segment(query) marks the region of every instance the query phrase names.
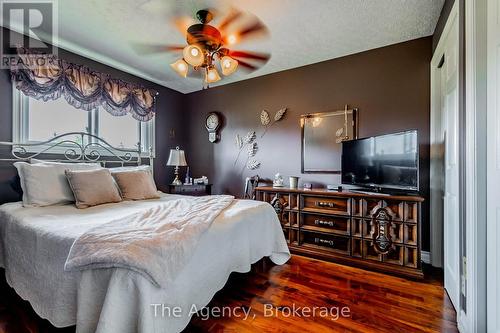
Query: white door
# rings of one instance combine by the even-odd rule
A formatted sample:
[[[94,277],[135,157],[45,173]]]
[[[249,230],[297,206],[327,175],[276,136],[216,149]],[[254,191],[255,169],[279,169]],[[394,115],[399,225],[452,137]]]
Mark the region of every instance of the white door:
[[[500,237],[500,0],[488,0],[487,9],[488,16],[487,45],[488,60],[487,69],[487,158],[487,304],[488,332],[495,333],[500,332],[500,247],[499,243]]]
[[[444,53],[444,61],[441,72],[441,84],[442,108],[445,154],[444,169],[445,173],[444,196],[444,211],[444,285],[456,310],[459,311],[460,289],[460,260],[459,207],[459,104],[458,65],[458,26],[456,18],[446,38]]]

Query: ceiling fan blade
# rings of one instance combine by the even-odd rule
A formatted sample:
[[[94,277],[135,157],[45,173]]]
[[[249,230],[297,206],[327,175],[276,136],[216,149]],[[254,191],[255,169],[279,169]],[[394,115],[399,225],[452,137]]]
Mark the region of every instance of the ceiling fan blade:
[[[238,65],[244,69],[251,72],[257,70],[258,68],[258,67],[247,62],[240,60],[238,60]]]
[[[236,59],[241,58],[251,59],[261,61],[267,62],[269,59],[271,55],[266,53],[247,52],[245,51],[229,51],[229,56]]]
[[[196,23],[194,19],[188,16],[178,16],[173,19],[172,22],[175,27],[180,33],[185,38],[187,34],[187,30],[191,25]]]
[[[141,55],[148,55],[160,53],[171,52],[178,52],[182,51],[185,46],[181,45],[158,44],[150,44],[136,43],[132,43],[131,45],[132,49],[138,54]]]
[[[218,27],[218,28],[220,31],[224,31],[228,26],[242,16],[242,12],[235,9],[232,9],[221,22]]]
[[[245,37],[252,34],[263,33],[268,33],[267,28],[260,20],[256,19],[256,20],[239,31],[238,34],[241,37]]]

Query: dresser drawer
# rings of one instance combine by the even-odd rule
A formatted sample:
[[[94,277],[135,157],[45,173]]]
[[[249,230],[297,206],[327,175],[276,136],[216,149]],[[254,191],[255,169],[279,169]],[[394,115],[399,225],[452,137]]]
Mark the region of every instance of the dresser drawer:
[[[168,192],[171,194],[177,194],[186,195],[197,196],[210,195],[211,191],[211,185],[169,185]]]
[[[351,207],[350,198],[338,197],[327,197],[315,196],[303,195],[301,201],[301,210],[309,212],[314,212],[330,214],[345,215],[350,215]]]
[[[320,215],[316,214],[302,213],[302,222],[301,226],[304,230],[317,231],[328,232],[345,235],[350,235],[350,217],[336,216]]]
[[[303,230],[300,234],[300,245],[303,246],[308,247],[335,252],[342,254],[349,255],[350,253],[350,239],[347,237],[337,236],[332,234],[328,234],[315,232],[311,232]]]

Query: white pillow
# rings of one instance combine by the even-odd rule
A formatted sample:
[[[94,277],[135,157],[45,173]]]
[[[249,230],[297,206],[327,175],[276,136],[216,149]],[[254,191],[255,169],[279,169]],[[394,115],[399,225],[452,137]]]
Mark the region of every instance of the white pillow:
[[[58,162],[41,160],[33,158],[29,160],[31,164],[38,164],[57,165],[74,165],[78,164],[80,166],[86,166],[101,167],[101,164],[99,163],[94,163],[88,162],[84,163],[74,162]]]
[[[42,163],[32,164],[24,162],[17,162],[13,164],[17,168],[23,193],[23,207],[38,207],[66,203],[75,201],[74,196],[65,175],[65,170],[94,170],[102,168],[96,164],[56,163]]]
[[[123,172],[140,171],[151,171],[151,166],[149,165],[140,165],[138,166],[129,166],[119,167],[109,168],[110,172],[113,173]]]

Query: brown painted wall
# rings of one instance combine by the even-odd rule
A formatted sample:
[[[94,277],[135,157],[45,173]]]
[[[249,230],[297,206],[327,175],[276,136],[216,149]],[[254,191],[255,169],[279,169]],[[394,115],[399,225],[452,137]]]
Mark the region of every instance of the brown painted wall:
[[[188,125],[187,159],[194,176],[207,175],[214,184],[214,192],[241,195],[245,177],[256,174],[269,179],[278,171],[286,177],[292,175],[301,176],[300,182],[313,182],[318,186],[340,182],[339,175],[313,175],[300,173],[300,138],[299,115],[307,113],[342,109],[345,103],[359,108],[359,136],[364,137],[410,129],[419,129],[421,177],[420,187],[423,195],[428,197],[429,183],[430,69],[429,65],[432,52],[432,37],[427,37],[332,60],[189,94],[185,98],[185,120]],[[243,160],[234,166],[237,153],[233,140],[237,133],[243,135],[250,130],[257,130],[259,151],[256,157],[262,164],[259,170],[253,171],[245,170]],[[221,112],[225,117],[225,126],[221,132],[222,140],[215,144],[209,143],[207,132],[204,127],[205,115],[211,111]],[[261,128],[259,118],[260,110],[266,109],[272,112],[287,106],[289,110],[285,119],[270,130],[264,138],[260,139]],[[428,207],[425,203],[423,229],[424,249],[428,249]]]
[[[156,123],[156,159],[154,164],[155,174],[155,178],[158,183],[167,183],[169,176],[168,171],[164,166],[165,162],[168,157],[168,147],[176,145],[186,141],[185,132],[183,129],[184,124],[181,117],[182,104],[184,95],[171,89],[166,88],[121,71],[67,51],[59,49],[59,57],[71,62],[88,66],[93,69],[103,72],[108,73],[114,77],[122,79],[129,82],[138,83],[158,91]],[[10,74],[8,70],[2,69],[0,72],[0,141],[12,141],[12,87],[10,79]],[[17,194],[10,189],[9,182],[16,173],[13,167],[5,163],[0,163],[0,203],[10,201],[17,200]],[[169,134],[171,129],[175,129],[176,137],[171,138]]]

